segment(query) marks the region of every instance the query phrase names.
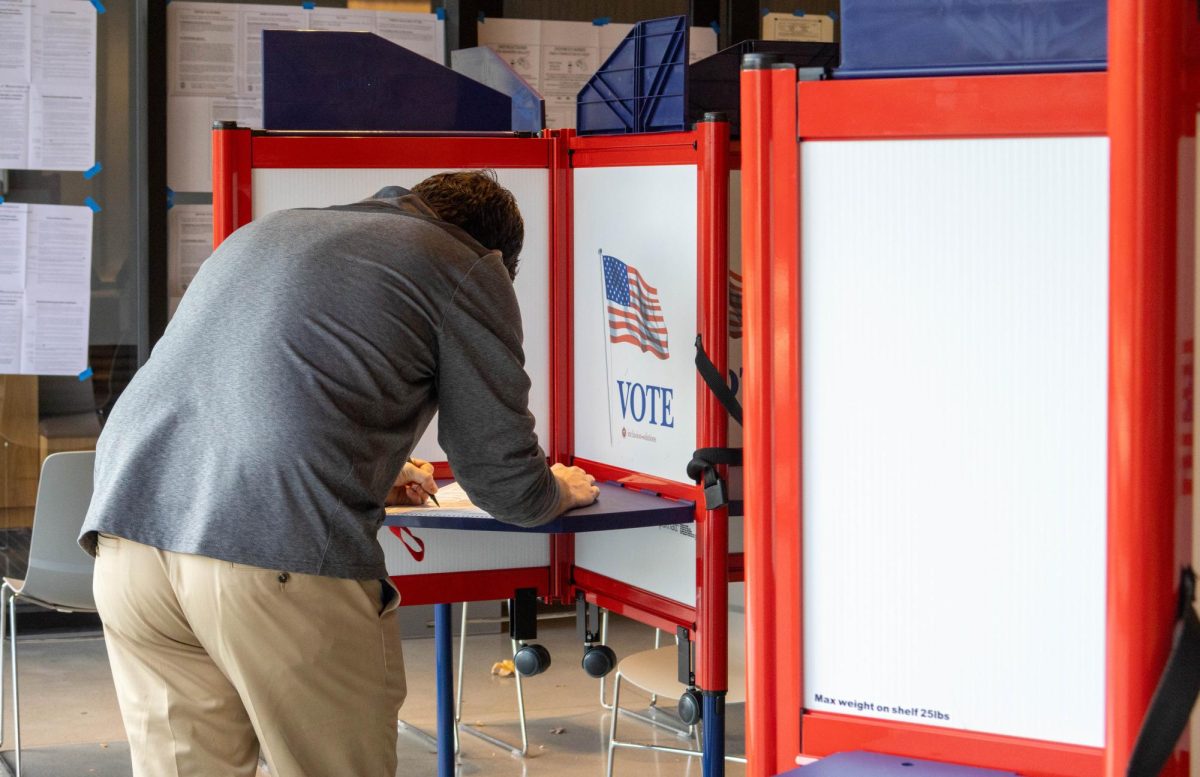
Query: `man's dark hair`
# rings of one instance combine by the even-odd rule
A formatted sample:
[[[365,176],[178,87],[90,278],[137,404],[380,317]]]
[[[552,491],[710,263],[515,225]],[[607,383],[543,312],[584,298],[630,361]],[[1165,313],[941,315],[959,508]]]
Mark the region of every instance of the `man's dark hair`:
[[[512,193],[498,183],[495,172],[491,170],[440,173],[429,177],[414,186],[411,191],[417,195],[445,221],[460,227],[487,249],[500,251],[509,276],[515,279],[519,255],[523,245],[524,230],[522,217]]]

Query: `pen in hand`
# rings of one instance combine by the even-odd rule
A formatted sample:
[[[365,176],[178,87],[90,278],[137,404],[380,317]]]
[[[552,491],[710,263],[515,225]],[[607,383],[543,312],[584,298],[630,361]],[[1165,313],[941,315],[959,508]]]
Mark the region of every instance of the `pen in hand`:
[[[420,489],[436,506],[441,507],[436,496],[425,489],[421,484],[414,481],[411,485],[413,485]],[[420,467],[410,456],[408,459],[408,463],[412,464],[415,468],[420,469]]]

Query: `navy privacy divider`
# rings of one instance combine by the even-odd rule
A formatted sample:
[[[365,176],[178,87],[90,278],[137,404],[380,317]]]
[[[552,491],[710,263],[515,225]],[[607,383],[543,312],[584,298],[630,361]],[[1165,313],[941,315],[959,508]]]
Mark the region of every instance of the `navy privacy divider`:
[[[380,37],[366,32],[263,30],[263,77],[264,127],[269,130],[316,131],[510,131],[513,102],[508,96]]]
[[[687,16],[676,16],[639,22],[608,58],[577,95],[577,131],[578,135],[601,134],[618,134],[686,130],[686,73],[689,44]]]
[[[474,80],[509,96],[512,102],[511,130],[519,132],[539,132],[545,128],[544,115],[544,101],[541,94],[530,86],[506,61],[490,48],[481,46],[451,51],[451,65],[453,70]]]
[[[869,77],[1104,70],[1107,57],[1107,0],[842,0],[841,65],[834,77]]]

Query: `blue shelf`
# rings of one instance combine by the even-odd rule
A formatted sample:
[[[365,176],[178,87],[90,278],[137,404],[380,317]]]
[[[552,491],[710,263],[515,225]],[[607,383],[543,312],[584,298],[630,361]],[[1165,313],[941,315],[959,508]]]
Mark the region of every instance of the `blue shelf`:
[[[611,483],[599,483],[600,495],[594,505],[570,511],[544,526],[528,528],[503,523],[489,516],[483,517],[448,516],[435,510],[387,514],[383,525],[399,527],[550,534],[578,533],[692,523],[695,518],[695,506],[694,502],[671,499],[627,488]]]

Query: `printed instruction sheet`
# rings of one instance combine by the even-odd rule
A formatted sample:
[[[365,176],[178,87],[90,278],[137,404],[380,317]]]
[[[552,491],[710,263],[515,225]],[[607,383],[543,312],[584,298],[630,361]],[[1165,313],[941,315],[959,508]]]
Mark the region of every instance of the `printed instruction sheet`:
[[[88,170],[95,162],[97,11],[88,0],[0,0],[0,169]]]
[[[77,375],[86,368],[90,309],[93,211],[85,206],[7,204],[0,204],[0,374]]]
[[[504,59],[534,88],[541,92],[545,101],[547,127],[553,128],[576,127],[576,95],[633,28],[632,24],[551,21],[496,18],[478,22],[478,44],[491,48]],[[717,33],[709,27],[693,27],[689,32],[689,63],[717,53]]]
[[[332,8],[305,9],[301,7],[251,4],[222,4],[176,0],[168,5],[168,186],[179,192],[211,192],[211,128],[214,121],[231,120],[249,128],[262,128],[262,31],[270,29],[295,30],[309,29],[371,32],[441,64],[445,62],[444,23],[431,14]]]

